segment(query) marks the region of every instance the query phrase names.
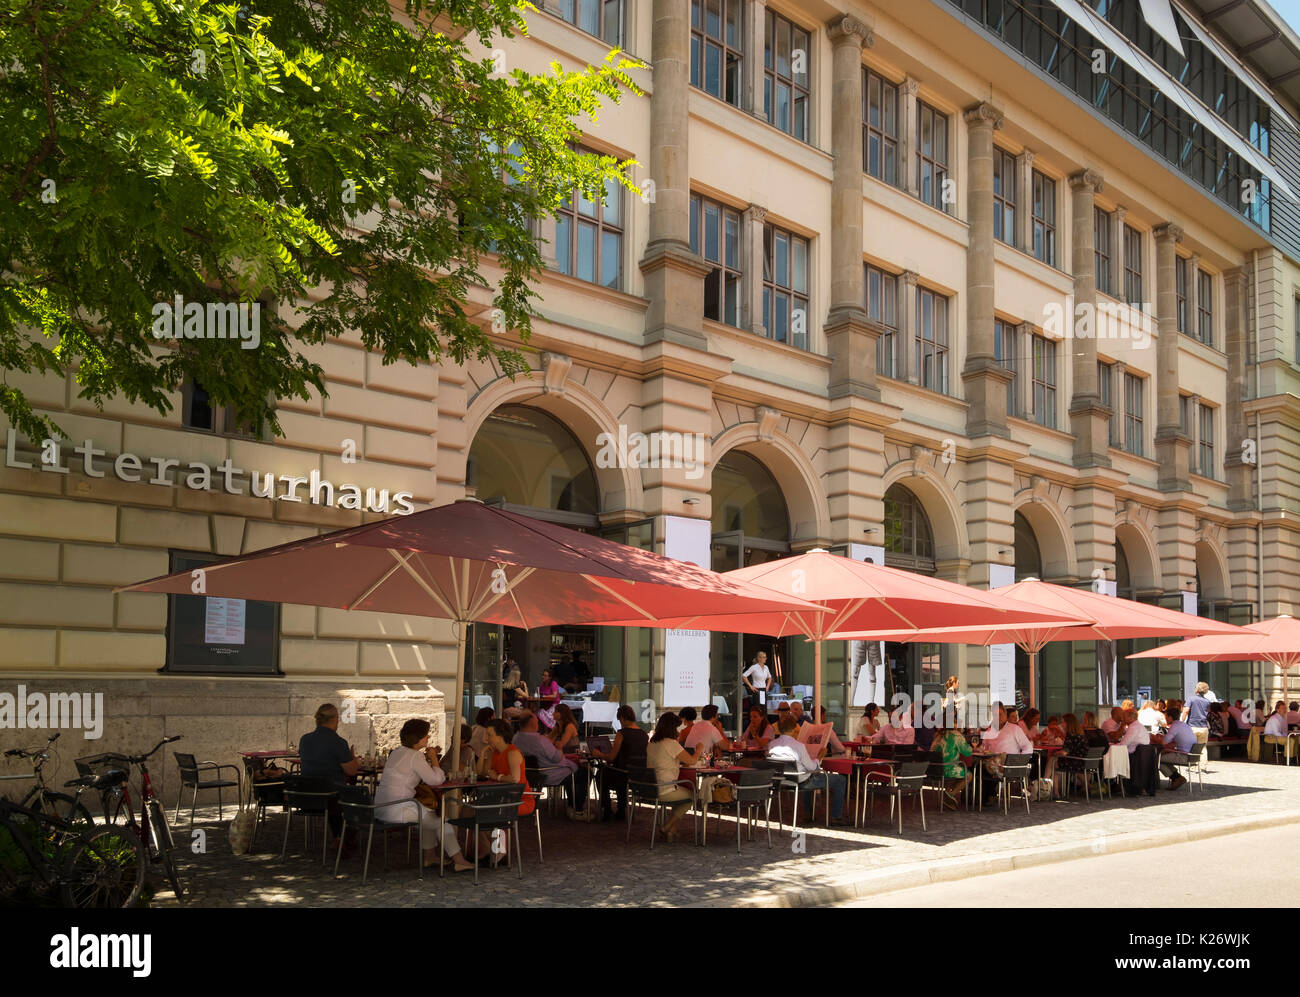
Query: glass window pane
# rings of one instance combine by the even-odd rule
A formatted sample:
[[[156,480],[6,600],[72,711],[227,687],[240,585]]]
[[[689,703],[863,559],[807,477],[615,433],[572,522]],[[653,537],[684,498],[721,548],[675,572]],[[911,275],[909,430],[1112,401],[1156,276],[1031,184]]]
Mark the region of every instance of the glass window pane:
[[[721,0],[706,0],[704,31],[711,37],[721,39]]]
[[[725,211],[725,241],[726,265],[733,269],[739,269],[738,257],[740,220],[739,215],[734,212]]]
[[[699,214],[700,210],[698,198],[692,197],[690,200],[690,234],[689,238],[691,251],[698,254],[700,250],[699,229]]]
[[[576,274],[581,279],[594,282],[596,278],[596,244],[597,226],[584,222],[579,222],[578,229],[577,261]]]
[[[721,82],[721,50],[716,44],[708,43],[705,49],[705,60],[704,83],[703,88],[709,93],[717,97],[722,97]]]
[[[776,112],[775,123],[777,127],[786,132],[791,132],[790,115],[790,88],[785,82],[778,82],[776,90]]]
[[[605,194],[602,211],[602,219],[607,224],[615,226],[621,226],[621,207],[623,187],[616,179],[608,179],[605,185]]]
[[[785,233],[777,232],[774,238],[774,282],[780,287],[789,288],[789,238]]]
[[[790,23],[782,19],[778,19],[775,26],[776,34],[776,72],[781,76],[789,77],[791,73],[790,59],[791,45]]]
[[[765,16],[764,49],[764,69],[771,69],[773,64],[774,26],[774,14],[769,10],[767,10]]]
[[[608,44],[615,47],[620,47],[622,43],[621,18],[623,0],[604,0],[604,29],[603,40]]]
[[[811,58],[810,39],[808,33],[800,29],[795,29],[792,38],[792,60],[797,58],[797,62],[793,67],[793,78],[798,85],[807,87],[809,78],[809,65]]]
[[[558,264],[558,268],[561,273],[570,274],[572,270],[571,260],[572,250],[572,222],[570,216],[561,213],[557,218],[557,229],[556,244],[554,248]]]
[[[595,200],[589,197],[584,193],[579,190],[578,195],[577,209],[579,213],[585,216],[595,218],[597,213]]]
[[[617,233],[606,231],[601,234],[601,281],[604,286],[617,289],[621,287],[621,236]]]
[[[872,320],[879,321],[883,320],[881,293],[881,273],[869,267],[867,274],[867,293],[868,315]]]
[[[741,48],[740,22],[742,6],[740,0],[726,0],[726,42],[728,46],[737,49]]]
[[[705,259],[716,262],[721,262],[719,241],[720,233],[720,209],[716,205],[706,202],[704,206],[704,226],[703,241],[704,245],[703,254]]]
[[[880,89],[880,79],[872,75],[868,76],[866,97],[867,103],[867,122],[874,127],[879,127],[881,122]]]
[[[884,121],[883,127],[886,134],[892,137],[897,136],[897,89],[885,84],[882,94]]]
[[[883,320],[886,325],[892,328],[897,328],[897,281],[892,275],[884,279],[882,291],[884,297],[883,312]]]
[[[701,42],[698,36],[692,35],[690,45],[690,82],[693,87],[702,87]]]
[[[772,292],[771,288],[764,288],[762,299],[762,325],[765,332],[770,339],[771,336],[771,310]]]
[[[600,0],[581,0],[581,19],[579,25],[586,32],[593,35],[599,35]]]
[[[702,24],[702,4],[701,0],[692,0],[691,7],[691,21],[692,27],[700,28]]]
[[[730,275],[726,278],[724,322],[733,326],[738,325],[738,306],[740,286],[739,278],[734,275]]]
[[[793,242],[792,277],[792,285],[795,291],[802,294],[806,294],[808,289],[807,280],[807,269],[808,265],[807,254],[808,245],[806,240],[795,238]]]
[[[807,141],[808,97],[801,95],[795,97],[792,113],[792,135],[801,141]]]
[[[786,295],[776,294],[774,301],[774,328],[772,338],[779,342],[786,342],[788,338],[788,320],[789,300]]]

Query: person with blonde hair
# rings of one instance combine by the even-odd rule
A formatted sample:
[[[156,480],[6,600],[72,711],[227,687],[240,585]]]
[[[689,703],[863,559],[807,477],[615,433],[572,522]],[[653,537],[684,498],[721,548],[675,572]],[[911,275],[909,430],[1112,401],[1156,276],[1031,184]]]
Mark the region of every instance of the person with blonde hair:
[[[1138,721],[1153,734],[1158,733],[1163,725],[1164,718],[1155,702],[1146,699],[1138,715]]]

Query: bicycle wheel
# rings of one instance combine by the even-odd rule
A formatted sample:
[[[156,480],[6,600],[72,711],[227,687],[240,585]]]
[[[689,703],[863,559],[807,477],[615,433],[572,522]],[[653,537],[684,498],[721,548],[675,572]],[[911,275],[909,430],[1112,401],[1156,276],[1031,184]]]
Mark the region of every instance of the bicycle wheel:
[[[149,817],[152,833],[152,846],[155,853],[155,860],[162,865],[165,875],[177,898],[182,900],[184,893],[174,855],[174,842],[162,808],[156,799],[150,799],[148,806]]]
[[[46,811],[64,820],[74,823],[94,824],[93,817],[87,808],[76,799],[66,794],[46,791],[40,803]]]
[[[145,881],[147,859],[144,848],[137,835],[128,828],[115,826],[102,828],[87,836],[71,850],[61,879],[62,897],[65,906],[77,908],[124,908],[132,905],[138,900]]]

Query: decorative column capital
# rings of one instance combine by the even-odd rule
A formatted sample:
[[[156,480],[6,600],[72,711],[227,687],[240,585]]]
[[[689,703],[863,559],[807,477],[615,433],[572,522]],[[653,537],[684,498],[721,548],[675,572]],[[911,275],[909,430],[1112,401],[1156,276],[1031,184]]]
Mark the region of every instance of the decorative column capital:
[[[1087,168],[1070,175],[1068,179],[1072,191],[1081,191],[1085,190],[1090,193],[1100,193],[1104,188],[1104,178],[1101,172],[1095,169]]]
[[[745,220],[758,224],[764,224],[768,208],[760,205],[751,203],[743,212]]]
[[[1031,149],[1025,148],[1018,158],[1019,158],[1026,168],[1032,168],[1035,160],[1035,154]]]
[[[988,125],[995,130],[1001,127],[1004,119],[1004,113],[985,101],[963,111],[963,118],[970,127],[974,128]]]
[[[920,84],[918,79],[911,76],[906,76],[900,89],[906,97],[915,98],[919,91]]]
[[[899,277],[909,289],[914,289],[917,285],[919,278],[919,273],[912,270],[906,270]]]
[[[1121,233],[1126,218],[1127,210],[1125,206],[1121,205],[1117,205],[1112,214],[1115,221],[1114,230]]]
[[[1182,241],[1185,233],[1183,228],[1177,224],[1172,222],[1168,222],[1160,225],[1153,229],[1153,234],[1157,243],[1168,240],[1172,240],[1176,244]]]
[[[827,35],[833,45],[837,46],[843,44],[856,44],[862,48],[871,48],[874,44],[874,33],[871,28],[862,21],[850,15],[843,15],[832,18],[827,24]]]

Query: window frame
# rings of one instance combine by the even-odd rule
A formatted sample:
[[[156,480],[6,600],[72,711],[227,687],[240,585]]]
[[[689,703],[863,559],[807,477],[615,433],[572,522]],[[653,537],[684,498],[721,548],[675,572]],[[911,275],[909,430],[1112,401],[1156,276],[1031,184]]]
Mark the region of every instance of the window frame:
[[[1035,169],[1031,171],[1031,255],[1050,266],[1056,267],[1057,253],[1057,181]],[[1040,201],[1051,217],[1038,214]],[[1043,254],[1039,253],[1040,244],[1044,247]],[[1046,196],[1050,185],[1050,197]],[[1040,186],[1043,194],[1040,200]]]
[[[808,318],[810,314],[811,280],[811,239],[772,223],[765,223],[763,231],[762,326],[768,339],[804,350],[808,348]],[[778,339],[773,335],[777,298],[784,298],[789,302],[787,339]],[[786,286],[780,285],[776,269],[776,252],[778,241],[783,236],[787,241],[786,260],[790,283]],[[803,244],[804,275],[803,280],[804,289],[801,293],[794,284],[796,249],[797,244]],[[793,318],[801,304],[805,318],[804,341],[802,345],[794,340]]]
[[[899,157],[900,143],[900,118],[903,108],[900,98],[901,85],[864,65],[862,82],[863,172],[893,187],[902,187]],[[880,123],[879,127],[871,125],[871,84],[873,79],[879,83],[880,97]],[[879,139],[881,153],[879,173],[872,172],[870,154],[871,140],[873,135]],[[892,110],[893,130],[892,135],[885,129],[890,116],[886,104],[886,90],[892,91]],[[889,178],[888,163],[892,163],[893,180]]]
[[[1203,268],[1197,267],[1197,313],[1196,338],[1205,345],[1213,347],[1214,343],[1213,299],[1214,285],[1213,274]]]
[[[1116,364],[1112,361],[1098,360],[1099,402],[1110,409],[1112,414],[1108,421],[1108,446],[1118,448],[1120,444],[1120,431],[1122,423],[1123,412],[1114,405]]]
[[[1057,412],[1057,376],[1058,350],[1056,341],[1034,332],[1031,336],[1031,367],[1030,414],[1033,421],[1044,428],[1056,429],[1058,425]],[[1047,376],[1040,376],[1040,371],[1045,371]]]
[[[197,388],[210,398],[206,389],[193,380],[187,379],[182,383],[181,390],[182,398],[180,410],[181,428],[186,431],[202,433],[218,437],[256,441],[264,438],[262,430],[254,427],[242,428],[238,424],[235,405],[231,404],[218,406],[209,403],[209,411],[212,417],[212,425],[208,427],[194,425],[189,421],[194,400],[194,392]]]
[[[595,212],[594,216],[584,214],[580,209],[581,199],[576,186],[567,200],[568,208],[562,203],[556,212],[556,235],[554,247],[558,272],[593,285],[619,291],[624,290],[625,266],[626,205],[622,185],[612,179],[606,183],[606,194],[604,198],[592,202]],[[594,279],[589,279],[578,273],[579,232],[584,224],[595,228],[594,259]],[[614,284],[607,283],[601,279],[604,259],[603,249],[606,233],[617,237],[618,245],[617,261],[618,273]],[[560,259],[561,230],[567,218],[570,232],[567,260]],[[618,200],[617,213],[620,224],[605,221],[611,190]],[[600,154],[584,147],[578,151],[595,155]]]
[[[624,30],[626,22],[626,0],[557,0],[558,11],[552,11],[539,4],[539,9],[545,10],[581,31],[616,48],[624,48]],[[597,11],[597,29],[594,33],[580,23],[583,2],[593,2]],[[613,38],[609,37],[608,24],[608,14],[611,7],[617,10],[618,22]],[[571,11],[571,16],[565,11],[566,5]]]
[[[740,211],[721,202],[697,193],[691,193],[689,202],[691,215],[690,222],[690,249],[713,266],[714,270],[705,277],[704,317],[711,321],[716,321],[739,329],[743,311],[742,301],[744,282],[742,243],[743,239],[743,221]],[[705,255],[705,224],[709,205],[718,209],[718,221],[717,244],[720,250],[720,259],[714,260]],[[718,287],[717,318],[709,318],[708,283],[715,272],[721,272]],[[735,265],[727,264],[727,218],[734,218],[736,224]],[[734,277],[736,290],[733,322],[726,319],[728,277]]]
[[[1016,230],[1016,213],[1018,208],[1017,189],[1017,159],[1013,154],[994,145],[993,156],[993,203],[994,239],[1013,247],[1017,245]],[[1009,186],[1007,180],[1008,170],[1010,179]]]
[[[1191,263],[1189,257],[1175,256],[1175,280],[1176,318],[1178,331],[1183,334],[1189,334],[1188,321],[1188,273]]]
[[[280,666],[281,647],[283,636],[282,605],[277,602],[265,602],[258,600],[239,600],[245,603],[245,620],[247,621],[250,603],[256,603],[259,612],[271,611],[271,635],[266,652],[270,659],[256,667],[231,670],[183,664],[178,662],[179,651],[177,629],[178,600],[205,599],[214,598],[205,595],[183,594],[168,594],[167,599],[167,611],[165,635],[166,645],[164,663],[160,674],[198,675],[203,676],[278,677],[284,674]],[[220,561],[220,556],[204,551],[173,549],[168,549],[169,571],[197,570]]]
[[[951,346],[950,313],[950,298],[938,291],[919,285],[917,289],[914,340],[914,368],[918,386],[946,395],[949,394],[949,366]],[[926,383],[925,364],[926,359],[934,361],[935,383]],[[930,338],[925,335],[926,300],[930,301]],[[943,338],[939,339],[940,330]]]
[[[745,54],[745,25],[746,17],[744,0],[718,0],[720,36],[708,34],[707,25],[709,0],[691,0],[688,79],[693,88],[735,107],[740,107],[743,102]],[[711,45],[720,51],[719,62],[719,92],[715,93],[706,86],[707,51]],[[734,5],[736,12],[736,43],[734,47],[727,39],[729,5]],[[729,66],[734,58],[734,94],[728,95]]]
[[[917,196],[922,202],[948,214],[949,210],[943,199],[943,185],[950,175],[949,157],[951,152],[951,116],[922,100],[917,99],[918,127],[916,158],[916,170]],[[934,139],[938,122],[942,121],[944,159],[940,160],[935,156],[927,156],[924,152],[924,142],[922,138],[927,112],[931,118],[931,149],[937,145]],[[931,196],[926,197],[923,170],[928,163],[932,171]]]
[[[877,338],[877,373],[882,376],[897,380],[898,366],[898,348],[901,341],[899,325],[900,275],[864,261],[864,306],[869,320],[876,322],[888,331]],[[880,292],[875,300],[871,294],[872,274],[879,275]],[[886,319],[891,296],[893,319],[892,324]],[[879,300],[879,318],[873,317],[873,304]],[[889,362],[887,371],[882,367],[887,354]],[[887,285],[892,290],[886,290]]]
[[[1145,392],[1145,378],[1126,370],[1124,374],[1124,421],[1123,450],[1134,456],[1145,457],[1145,425],[1144,414]]]
[[[1113,296],[1113,280],[1111,246],[1111,240],[1113,221],[1112,215],[1099,206],[1094,205],[1094,263],[1095,285],[1098,292]]]
[[[764,88],[763,97],[765,118],[769,124],[799,141],[811,145],[811,85],[813,74],[811,65],[813,32],[769,7],[765,7],[763,83]],[[790,36],[791,73],[784,76],[776,64],[776,32],[779,28],[778,21],[788,25]],[[783,83],[789,86],[791,93],[790,106],[791,128],[787,130],[776,119],[777,106],[775,98],[778,87]],[[799,84],[793,72],[793,53],[798,51],[795,43],[798,32],[806,38],[805,52],[807,61],[803,72],[804,84]],[[803,134],[798,134],[794,128],[795,110],[801,94],[803,101]]]
[[[1199,421],[1198,460],[1198,471],[1201,476],[1217,480],[1215,452],[1215,407],[1200,402],[1198,408],[1197,417]]]
[[[1125,302],[1132,306],[1140,306],[1144,300],[1144,268],[1142,231],[1124,223],[1123,229],[1124,249],[1124,280]]]

